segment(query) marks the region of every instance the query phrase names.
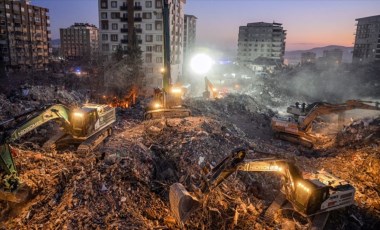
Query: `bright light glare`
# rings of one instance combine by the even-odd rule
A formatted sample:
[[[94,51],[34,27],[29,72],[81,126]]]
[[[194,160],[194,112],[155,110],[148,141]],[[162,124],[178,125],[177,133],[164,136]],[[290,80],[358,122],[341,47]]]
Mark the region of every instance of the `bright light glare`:
[[[79,112],[75,112],[74,111],[73,116],[76,117],[82,118],[84,115],[83,113]]]
[[[172,93],[179,93],[177,94],[182,93],[182,90],[180,88],[172,88],[171,92],[172,90]]]
[[[208,56],[204,54],[198,54],[193,57],[190,64],[193,71],[197,73],[198,74],[204,74],[208,72],[211,68],[213,63],[212,59]]]
[[[161,104],[159,103],[154,103],[154,105],[153,105],[155,109],[161,108]]]

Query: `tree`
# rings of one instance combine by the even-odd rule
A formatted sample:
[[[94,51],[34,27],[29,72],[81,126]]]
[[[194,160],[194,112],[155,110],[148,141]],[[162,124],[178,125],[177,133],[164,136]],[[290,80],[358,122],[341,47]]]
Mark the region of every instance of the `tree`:
[[[144,74],[142,70],[143,62],[141,49],[138,43],[137,35],[134,32],[133,38],[126,51],[119,45],[112,56],[112,61],[107,64],[104,72],[105,76],[105,83],[107,90],[116,96],[121,97],[125,96],[133,87],[141,88],[143,86],[144,78]]]

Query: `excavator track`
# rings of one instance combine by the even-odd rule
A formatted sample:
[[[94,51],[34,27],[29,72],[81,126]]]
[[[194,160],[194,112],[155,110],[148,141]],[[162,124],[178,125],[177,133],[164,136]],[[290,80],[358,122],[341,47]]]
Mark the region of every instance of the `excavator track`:
[[[50,152],[51,151],[55,150],[57,146],[57,142],[62,139],[66,137],[68,135],[60,131],[56,134],[46,142],[44,143],[42,148],[46,151]]]
[[[308,148],[312,148],[314,146],[313,142],[305,139],[299,136],[289,134],[285,133],[279,133],[275,136],[282,140],[285,140],[294,143],[299,144]]]
[[[326,223],[329,217],[330,212],[322,212],[324,213],[319,213],[312,217],[311,225],[310,230],[323,230]]]
[[[275,224],[276,221],[275,220],[276,215],[281,208],[287,201],[287,200],[284,194],[280,192],[275,199],[267,209],[264,214],[264,219],[266,223],[271,224]]]
[[[77,153],[84,156],[88,154],[95,149],[99,145],[109,136],[110,136],[112,132],[112,128],[110,126],[102,131],[92,136],[84,141],[79,145],[77,149]]]

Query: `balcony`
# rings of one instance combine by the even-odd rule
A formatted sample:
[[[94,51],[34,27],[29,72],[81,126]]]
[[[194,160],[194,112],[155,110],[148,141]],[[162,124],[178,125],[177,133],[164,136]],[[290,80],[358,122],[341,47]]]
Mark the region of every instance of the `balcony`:
[[[141,11],[142,10],[142,6],[134,6],[134,10],[137,11]]]
[[[123,22],[128,22],[128,18],[126,17],[120,17],[120,21]]]
[[[128,39],[121,39],[121,43],[124,44],[128,44]]]
[[[127,11],[128,10],[128,6],[124,5],[123,5],[121,6],[120,7],[120,11]]]
[[[137,22],[142,22],[142,18],[140,17],[134,17],[134,21]]]
[[[135,32],[138,33],[142,33],[142,29],[140,28],[135,28]]]
[[[122,28],[120,29],[121,33],[128,33],[128,28]]]

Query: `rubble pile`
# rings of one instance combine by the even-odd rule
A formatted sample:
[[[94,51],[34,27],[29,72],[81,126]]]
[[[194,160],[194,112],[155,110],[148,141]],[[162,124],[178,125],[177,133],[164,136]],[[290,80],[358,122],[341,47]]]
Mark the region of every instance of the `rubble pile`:
[[[85,99],[83,95],[75,91],[68,91],[64,89],[50,86],[30,86],[20,87],[20,91],[13,91],[7,96],[0,93],[0,120],[6,119],[43,105],[54,103],[62,103],[68,105],[77,105],[84,101]]]
[[[372,118],[360,119],[353,122],[344,128],[338,133],[336,138],[336,142],[338,146],[343,146],[354,147],[360,145],[367,145],[372,144],[370,145],[380,146],[380,117]]]
[[[379,184],[380,156],[378,151],[380,118],[357,121],[346,127],[339,133],[336,139],[338,144],[315,150],[309,150],[273,138],[270,129],[270,119],[274,114],[269,103],[264,103],[255,97],[244,95],[230,95],[222,99],[213,101],[198,99],[187,100],[186,104],[193,112],[193,117],[141,121],[143,112],[140,107],[125,111],[119,110],[113,134],[100,148],[86,156],[80,156],[69,149],[51,152],[33,151],[24,144],[17,147],[18,153],[15,159],[21,178],[31,189],[30,199],[22,204],[9,204],[1,202],[0,229],[38,229],[42,228],[73,229],[174,229],[179,228],[170,212],[168,194],[170,185],[176,182],[181,182],[191,191],[191,184],[196,185],[201,181],[202,170],[208,166],[214,166],[238,146],[262,151],[249,151],[247,158],[261,158],[272,157],[286,159],[294,162],[302,170],[308,172],[324,169],[349,182],[357,189],[356,199],[357,205],[333,213],[327,224],[328,229],[376,229],[380,222]],[[308,223],[291,215],[287,218],[276,217],[280,225],[264,220],[263,214],[281,188],[281,179],[274,173],[246,173],[241,172],[233,174],[208,196],[203,207],[192,215],[191,220],[184,225],[189,229],[289,229],[304,228]],[[1,107],[0,113],[1,119],[17,113],[13,108],[26,108],[34,103],[31,99],[10,99],[0,95]],[[82,101],[83,97],[75,93],[66,96],[67,91],[59,95],[73,102]],[[41,98],[37,95],[37,104]]]

